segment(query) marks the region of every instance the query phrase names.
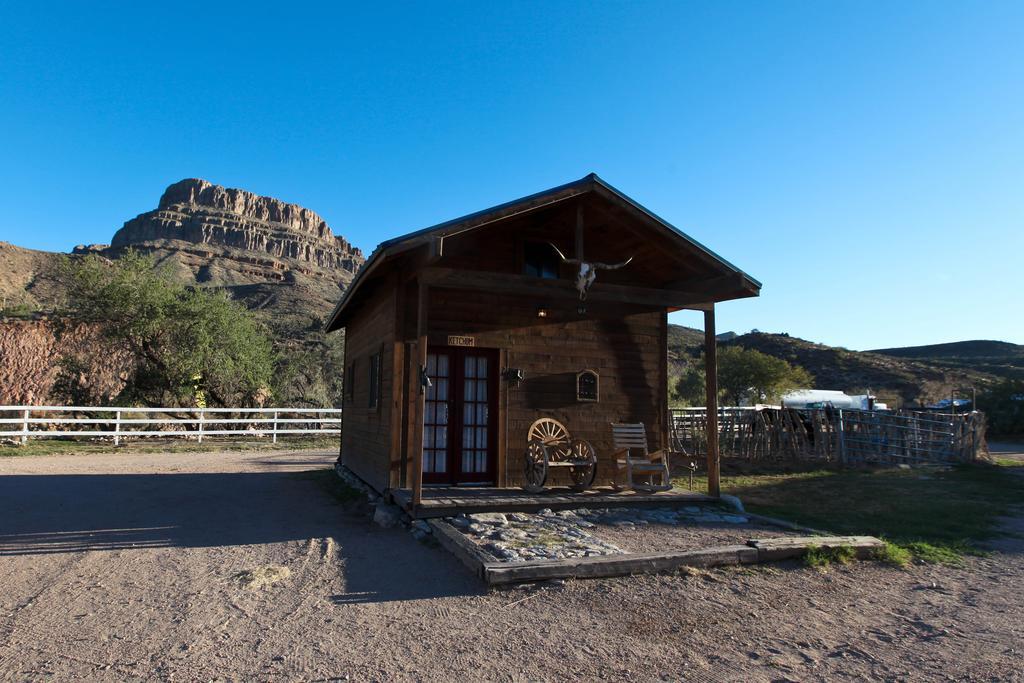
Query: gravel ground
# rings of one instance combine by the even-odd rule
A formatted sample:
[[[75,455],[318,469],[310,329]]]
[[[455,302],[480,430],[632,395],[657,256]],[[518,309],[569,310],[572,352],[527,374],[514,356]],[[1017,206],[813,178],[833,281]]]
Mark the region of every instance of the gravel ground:
[[[496,560],[513,563],[541,559],[557,559],[629,553],[694,550],[727,545],[744,545],[750,539],[808,535],[751,520],[745,515],[722,507],[689,505],[646,508],[583,508],[573,511],[543,510],[537,514],[517,513],[490,513],[463,515],[446,519]]]
[[[921,566],[903,571],[868,562],[822,571],[784,565],[522,587],[489,592],[444,550],[418,543],[404,529],[383,530],[343,510],[315,478],[295,473],[330,465],[330,453],[215,453],[0,458],[0,679],[7,680],[367,680],[717,680],[754,681],[872,679],[923,680],[1023,680],[1024,577],[1020,549],[969,560],[963,568]]]

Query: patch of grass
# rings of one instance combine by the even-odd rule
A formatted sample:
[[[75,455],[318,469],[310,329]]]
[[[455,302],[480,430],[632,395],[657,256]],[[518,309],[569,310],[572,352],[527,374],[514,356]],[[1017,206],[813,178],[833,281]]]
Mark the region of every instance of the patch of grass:
[[[967,543],[939,544],[930,543],[925,541],[912,541],[904,544],[904,548],[912,555],[915,560],[927,563],[957,565],[962,564],[965,555],[983,555],[984,553],[977,548]]]
[[[31,317],[39,308],[27,303],[20,303],[18,304],[10,304],[0,310],[0,316],[4,317],[23,318]]]
[[[813,545],[809,546],[804,556],[804,562],[807,566],[822,569],[826,568],[834,563],[846,565],[856,559],[856,553],[855,549],[849,546],[843,545],[836,547],[822,547]]]
[[[858,469],[809,469],[785,472],[775,471],[747,473],[731,476],[723,473],[722,492],[738,495],[750,511],[841,534],[872,535],[885,538],[920,561],[954,563],[961,561],[964,555],[978,553],[976,544],[999,536],[999,517],[1013,514],[1024,502],[1024,464],[976,464],[941,467]],[[686,482],[681,478],[676,485],[685,488]]]
[[[1024,461],[1018,459],[1006,458],[995,458],[993,462],[996,465],[1001,467],[1020,468],[1024,469]]]
[[[172,453],[231,451],[312,450],[336,449],[338,445],[337,437],[297,436],[288,438],[280,437],[276,445],[268,439],[254,440],[207,439],[201,444],[193,440],[177,439],[151,439],[129,440],[116,447],[112,442],[69,438],[31,438],[26,445],[10,444],[0,445],[0,457],[36,456],[45,455],[82,455],[102,453],[134,454],[167,452]]]
[[[884,546],[873,553],[873,558],[878,561],[900,568],[905,568],[910,565],[913,558],[912,554],[908,549],[890,542],[885,542]]]
[[[236,582],[243,588],[250,590],[258,590],[267,586],[271,586],[286,579],[290,576],[291,572],[288,567],[277,565],[265,565],[267,566],[257,567],[253,569],[240,572],[233,577]]]

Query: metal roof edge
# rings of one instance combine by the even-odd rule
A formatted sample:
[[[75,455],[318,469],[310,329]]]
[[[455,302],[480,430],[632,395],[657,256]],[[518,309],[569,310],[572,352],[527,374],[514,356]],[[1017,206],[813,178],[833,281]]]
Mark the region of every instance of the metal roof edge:
[[[694,247],[706,253],[721,264],[731,270],[740,274],[758,288],[762,288],[762,283],[745,272],[712,250],[688,235],[672,224],[616,188],[595,174],[590,174],[596,184],[613,194],[618,198],[663,226]]]

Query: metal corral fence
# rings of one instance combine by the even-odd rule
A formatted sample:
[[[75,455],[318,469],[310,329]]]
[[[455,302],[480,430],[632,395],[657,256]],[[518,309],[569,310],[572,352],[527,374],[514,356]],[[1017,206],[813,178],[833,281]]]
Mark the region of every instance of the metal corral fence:
[[[124,438],[149,437],[192,437],[201,443],[205,436],[269,436],[275,444],[279,435],[335,435],[340,433],[341,409],[313,408],[175,408],[40,406],[0,406],[0,439],[13,439],[24,444],[30,438],[61,437],[111,437],[115,446]]]
[[[841,464],[880,463],[968,462],[983,456],[985,448],[985,421],[983,413],[975,412],[957,414],[908,411],[874,411],[829,409],[801,410],[772,407],[752,408],[720,408],[719,413],[719,448],[721,457],[752,461],[814,460]],[[678,452],[702,456],[706,451],[706,410],[702,408],[672,409],[671,434],[673,449]]]

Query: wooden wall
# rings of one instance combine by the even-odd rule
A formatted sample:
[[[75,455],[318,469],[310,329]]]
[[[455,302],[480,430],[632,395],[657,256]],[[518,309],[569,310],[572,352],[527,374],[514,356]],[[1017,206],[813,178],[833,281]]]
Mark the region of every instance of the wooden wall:
[[[575,300],[544,304],[549,317],[537,318],[538,303],[532,298],[434,288],[430,292],[429,319],[430,344],[444,345],[449,335],[473,336],[478,347],[502,349],[502,366],[524,369],[526,381],[512,389],[502,381],[499,412],[504,413],[507,400],[507,429],[499,446],[499,475],[502,485],[521,485],[522,457],[530,424],[539,417],[553,417],[567,426],[574,436],[590,441],[598,451],[599,460],[596,484],[606,484],[614,477],[610,421],[644,422],[652,449],[659,447],[667,434],[666,416],[667,366],[666,359],[667,319],[664,311],[622,306],[589,306],[586,315],[577,314]],[[593,403],[575,401],[575,373],[585,369],[596,370],[600,376],[600,401]]]
[[[393,389],[395,353],[395,324],[396,290],[391,287],[380,287],[354,315],[346,329],[345,350],[346,369],[355,363],[355,376],[345,378],[345,397],[343,402],[342,449],[342,462],[366,482],[379,490],[389,487],[389,470],[393,448],[392,439]],[[371,355],[381,351],[380,397],[376,408],[369,408],[369,366]],[[349,397],[348,383],[354,380],[354,396]]]

